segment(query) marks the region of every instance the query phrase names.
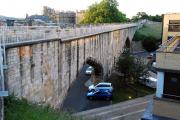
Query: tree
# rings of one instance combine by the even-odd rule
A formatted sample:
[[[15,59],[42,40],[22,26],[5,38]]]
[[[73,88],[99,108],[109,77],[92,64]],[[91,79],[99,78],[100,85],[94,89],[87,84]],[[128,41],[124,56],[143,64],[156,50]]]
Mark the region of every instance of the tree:
[[[134,15],[131,20],[133,21],[137,21],[141,19],[146,19],[152,21],[158,22],[162,22],[162,15],[156,15],[154,16],[146,14],[148,13],[142,12],[138,12],[135,17]]]
[[[92,23],[96,24],[97,23],[104,23],[123,22],[127,20],[126,15],[119,11],[117,7],[118,7],[118,2],[115,0],[103,0],[98,4],[96,3],[90,6],[89,7],[85,14],[85,16],[83,20],[82,19],[82,24],[88,24]]]
[[[141,19],[148,19],[148,15],[144,12],[138,12],[137,15],[138,18]]]
[[[162,22],[162,14],[161,16],[159,15],[151,16],[150,14],[149,19],[149,20],[157,22]]]
[[[124,84],[126,84],[127,86],[128,83],[137,82],[137,80],[138,80],[140,76],[147,76],[148,74],[147,69],[146,71],[146,66],[143,60],[139,58],[134,58],[136,57],[131,56],[129,52],[126,52],[122,54],[118,59],[116,63],[116,69],[117,71],[122,73],[124,74],[124,78],[123,80]]]
[[[159,42],[158,41],[157,39],[151,36],[149,36],[145,37],[142,41],[142,45],[143,47],[146,51],[151,52],[155,51],[158,47]]]

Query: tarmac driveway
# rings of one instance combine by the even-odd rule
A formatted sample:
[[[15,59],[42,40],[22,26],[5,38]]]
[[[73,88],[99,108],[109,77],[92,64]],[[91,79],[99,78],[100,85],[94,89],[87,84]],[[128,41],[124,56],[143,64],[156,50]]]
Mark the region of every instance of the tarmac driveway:
[[[88,87],[86,87],[89,82],[90,76],[85,75],[85,70],[87,69],[88,65],[85,65],[82,69],[80,73],[79,74],[79,75],[71,87],[66,98],[65,99],[63,104],[62,107],[63,110],[73,112],[71,113],[78,112],[79,112],[91,109],[100,107],[104,106],[109,105],[113,102],[109,101],[103,100],[93,100],[91,101],[86,98],[86,93],[88,89]]]

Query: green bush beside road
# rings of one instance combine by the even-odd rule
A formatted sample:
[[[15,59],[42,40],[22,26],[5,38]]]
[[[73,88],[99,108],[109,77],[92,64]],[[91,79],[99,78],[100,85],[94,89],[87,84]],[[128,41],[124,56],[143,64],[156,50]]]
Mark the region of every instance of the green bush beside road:
[[[138,82],[135,83],[131,85],[126,86],[123,84],[123,80],[122,80],[123,78],[115,74],[112,74],[109,80],[109,82],[111,82],[112,83],[114,88],[113,95],[113,103],[116,103],[128,100],[133,99],[144,96],[151,94],[153,94],[155,91],[156,90],[145,86]]]
[[[79,118],[72,117],[69,113],[64,112],[56,110],[53,109],[47,106],[43,106],[31,103],[24,99],[20,100],[13,96],[12,96],[5,98],[5,119],[8,120],[79,120]]]

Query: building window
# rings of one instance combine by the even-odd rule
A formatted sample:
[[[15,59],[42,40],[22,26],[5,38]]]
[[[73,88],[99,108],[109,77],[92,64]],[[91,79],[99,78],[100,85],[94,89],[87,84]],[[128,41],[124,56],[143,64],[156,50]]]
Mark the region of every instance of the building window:
[[[169,26],[168,31],[173,32],[180,32],[180,20],[170,20],[169,22]]]
[[[174,84],[178,83],[177,82],[177,78],[176,77],[172,77],[171,79],[171,83]]]

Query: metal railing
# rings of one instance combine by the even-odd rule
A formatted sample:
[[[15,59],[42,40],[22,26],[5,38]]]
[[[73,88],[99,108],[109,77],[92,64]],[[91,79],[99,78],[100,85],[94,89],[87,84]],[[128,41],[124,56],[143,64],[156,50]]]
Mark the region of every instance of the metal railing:
[[[180,47],[179,46],[174,48],[175,47],[162,46],[164,47],[161,47],[158,51],[158,52],[171,53],[175,53],[176,55],[176,53],[180,54]],[[169,50],[167,49],[171,49],[171,51]],[[160,51],[160,49],[161,49],[161,50]],[[162,51],[162,49],[163,49],[163,50]]]
[[[180,37],[180,34],[177,34],[174,36],[166,42],[159,46],[160,48],[157,50],[160,52],[179,52],[179,47],[180,49],[179,45],[180,43],[179,39],[180,41],[179,35]]]
[[[27,41],[34,41],[52,39],[66,39],[74,37],[84,36],[88,35],[95,34],[108,31],[112,31],[118,29],[126,28],[140,25],[136,23],[130,23],[128,24],[117,24],[99,25],[93,25],[85,26],[70,28],[65,28],[63,29],[57,26],[52,26],[54,27],[48,26],[49,27],[43,26],[30,26],[32,27],[26,26],[21,26],[5,27],[0,27],[0,42],[3,43],[4,41],[5,45],[10,44],[19,43]]]

